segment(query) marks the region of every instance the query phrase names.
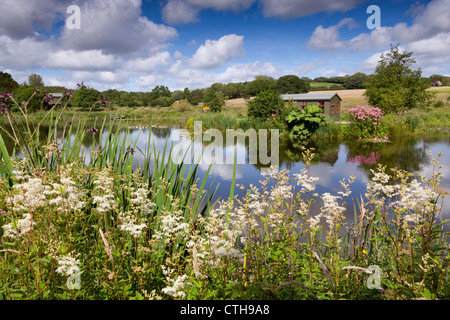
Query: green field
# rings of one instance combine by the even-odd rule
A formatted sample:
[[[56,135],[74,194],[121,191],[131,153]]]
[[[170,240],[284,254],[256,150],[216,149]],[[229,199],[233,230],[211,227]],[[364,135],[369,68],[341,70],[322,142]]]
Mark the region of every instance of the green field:
[[[328,89],[332,87],[333,85],[336,86],[336,85],[342,88],[342,85],[337,83],[325,82],[309,82],[311,88],[318,88],[316,87],[324,88],[328,88]]]
[[[446,87],[446,88],[435,89],[433,88],[434,91],[440,93],[450,93],[450,87]]]

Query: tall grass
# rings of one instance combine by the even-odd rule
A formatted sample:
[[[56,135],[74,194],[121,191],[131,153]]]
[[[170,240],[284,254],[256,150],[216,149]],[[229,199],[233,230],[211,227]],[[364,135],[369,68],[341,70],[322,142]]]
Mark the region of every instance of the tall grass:
[[[217,129],[224,133],[228,129],[241,129],[245,131],[249,129],[268,129],[272,128],[272,124],[270,122],[260,119],[243,117],[239,117],[234,115],[216,114],[210,113],[201,115],[195,118],[195,121],[201,121],[202,125],[202,129],[206,130],[211,129]],[[186,124],[187,129],[193,129],[193,118],[188,120],[187,125]]]

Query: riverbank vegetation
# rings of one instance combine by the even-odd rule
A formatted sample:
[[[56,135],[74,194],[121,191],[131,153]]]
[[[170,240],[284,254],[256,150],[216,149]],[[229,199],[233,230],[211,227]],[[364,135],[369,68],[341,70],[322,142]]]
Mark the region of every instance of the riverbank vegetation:
[[[260,184],[247,188],[235,185],[234,172],[228,198],[213,200],[216,186],[207,184],[208,171],[201,181],[197,177],[197,167],[182,162],[167,143],[163,151],[157,151],[148,138],[147,147],[138,150],[128,134],[119,135],[119,130],[103,130],[118,120],[100,122],[96,127],[65,121],[62,136],[57,133],[60,110],[50,110],[47,116],[51,124],[43,140],[38,126],[29,126],[29,121],[19,122],[6,109],[2,115],[10,126],[8,133],[15,143],[15,152],[9,153],[0,139],[0,299],[197,299],[201,300],[214,299],[322,299],[448,299],[450,295],[449,275],[450,251],[448,235],[441,219],[443,201],[446,194],[438,185],[442,177],[438,154],[432,159],[433,171],[430,176],[415,176],[402,170],[387,172],[385,167],[379,166],[367,184],[367,193],[351,201],[353,177],[341,180],[337,193],[317,193],[315,186],[318,179],[310,175],[310,167],[315,160],[315,150],[304,149],[300,154],[305,166],[291,178],[287,171],[272,167],[265,172]],[[96,136],[89,154],[80,147],[86,135]],[[353,207],[354,221],[344,220],[344,210]],[[16,103],[11,96],[1,96],[4,103]],[[17,106],[27,120],[26,104]],[[138,152],[141,160],[137,167],[132,165]]]

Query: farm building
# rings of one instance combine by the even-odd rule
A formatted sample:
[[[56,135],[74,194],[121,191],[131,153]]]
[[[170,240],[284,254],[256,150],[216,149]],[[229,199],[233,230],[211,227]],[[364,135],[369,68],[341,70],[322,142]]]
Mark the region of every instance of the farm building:
[[[309,104],[316,104],[322,109],[324,114],[335,120],[340,121],[340,113],[341,103],[342,99],[339,97],[337,93],[331,92],[329,93],[318,93],[296,94],[288,94],[280,95],[281,98],[286,101],[293,101],[298,107],[302,108]]]
[[[63,93],[50,93],[53,97],[48,103],[49,105],[53,105],[56,104],[63,95]]]

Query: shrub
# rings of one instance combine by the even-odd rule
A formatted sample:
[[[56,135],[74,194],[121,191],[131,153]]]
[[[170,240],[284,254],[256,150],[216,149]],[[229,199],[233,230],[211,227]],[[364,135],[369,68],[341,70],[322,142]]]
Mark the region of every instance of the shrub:
[[[188,101],[187,99],[184,99],[177,101],[172,104],[172,108],[173,106],[177,111],[182,112],[190,110],[192,107],[192,106]]]
[[[272,117],[272,114],[280,113],[284,106],[284,102],[279,96],[278,91],[274,90],[266,90],[259,93],[253,100],[249,101],[248,106],[248,115],[251,117],[265,119]]]
[[[415,132],[420,130],[423,126],[423,120],[419,116],[410,114],[407,114],[406,117],[405,122],[409,127],[412,132]]]
[[[368,139],[378,141],[381,139],[383,140],[387,140],[387,130],[381,122],[383,118],[383,113],[380,109],[375,107],[369,108],[362,106],[358,106],[349,110],[351,125],[347,129],[347,135],[354,138],[358,138],[360,140],[364,139],[366,140]]]
[[[27,102],[27,110],[30,112],[34,112],[39,110],[47,106],[47,103],[44,107],[44,102],[43,98],[45,93],[38,90],[36,90],[30,87],[20,86],[14,91],[14,99],[20,103]],[[10,108],[14,111],[19,111],[13,103]]]
[[[444,102],[441,100],[437,100],[439,101],[435,101],[433,104],[433,107],[436,108],[440,108],[444,106]]]
[[[204,100],[205,106],[208,106],[212,112],[220,112],[225,102],[222,96],[218,93],[211,89],[209,89],[205,95]]]
[[[303,109],[296,109],[291,111],[286,118],[286,121],[288,125],[289,132],[289,136],[291,140],[302,140],[306,139],[313,133],[321,126],[326,123],[326,118],[321,112],[323,111],[316,105],[308,105]]]
[[[82,90],[78,90],[74,95],[71,101],[71,105],[78,108],[83,109],[88,109],[91,107],[96,106],[101,107],[101,105],[96,103],[101,99],[101,97],[100,92],[95,89],[91,88],[83,88]]]

